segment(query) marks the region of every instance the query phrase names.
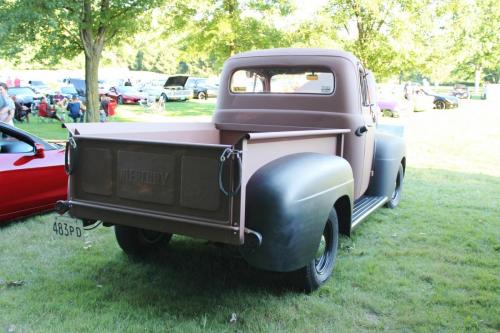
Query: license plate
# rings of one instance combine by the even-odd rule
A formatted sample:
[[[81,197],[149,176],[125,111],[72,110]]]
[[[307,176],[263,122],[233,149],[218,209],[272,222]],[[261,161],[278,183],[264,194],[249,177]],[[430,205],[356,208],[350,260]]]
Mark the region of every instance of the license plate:
[[[59,237],[64,238],[71,238],[80,240],[84,241],[84,230],[83,225],[83,221],[69,216],[63,215],[61,216],[56,216],[55,220],[52,226],[52,233]]]

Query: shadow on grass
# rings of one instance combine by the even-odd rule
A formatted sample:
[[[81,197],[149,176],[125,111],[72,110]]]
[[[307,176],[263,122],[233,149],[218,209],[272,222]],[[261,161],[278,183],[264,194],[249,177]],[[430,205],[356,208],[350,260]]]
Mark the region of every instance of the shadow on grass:
[[[77,289],[90,297],[80,297],[78,303],[82,308],[93,307],[123,307],[147,314],[154,312],[174,314],[180,320],[192,320],[195,314],[203,314],[213,318],[221,315],[220,305],[224,305],[225,312],[230,307],[235,313],[243,309],[266,313],[268,305],[257,302],[255,297],[261,296],[265,298],[297,294],[297,290],[292,288],[287,282],[284,274],[263,271],[252,268],[240,257],[236,248],[203,241],[194,240],[175,235],[164,253],[141,259],[130,257],[118,249],[105,260],[85,265],[78,256],[64,263],[67,270],[80,272],[78,279],[66,279],[63,288],[67,290],[63,294],[74,293]],[[65,302],[65,297],[61,296],[60,302]],[[42,296],[47,292],[40,290]],[[94,286],[102,286],[99,290]],[[223,315],[229,316],[230,312]]]

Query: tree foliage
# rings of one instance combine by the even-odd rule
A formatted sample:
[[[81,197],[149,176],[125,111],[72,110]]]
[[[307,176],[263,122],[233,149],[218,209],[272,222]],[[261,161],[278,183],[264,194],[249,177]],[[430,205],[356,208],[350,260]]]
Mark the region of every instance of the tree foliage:
[[[458,80],[472,80],[480,71],[488,81],[499,82],[500,2],[489,0],[330,0],[322,10],[308,20],[298,20],[291,0],[174,0],[167,2],[159,0],[79,0],[75,1],[51,0],[44,1],[12,0],[0,3],[0,36],[2,43],[0,55],[17,58],[27,68],[52,67],[66,59],[83,54],[90,83],[95,81],[101,57],[104,64],[165,73],[186,72],[196,75],[211,75],[219,72],[224,61],[232,54],[254,49],[280,47],[323,47],[343,49],[352,52],[369,68],[374,71],[378,79],[424,77],[434,82],[445,82],[452,77]],[[97,83],[89,89],[97,101]]]
[[[190,18],[177,26],[182,26],[185,37],[182,42],[183,55],[188,62],[197,62],[200,58],[205,65],[219,71],[224,61],[233,54],[254,49],[280,47],[289,45],[285,37],[285,33],[274,25],[273,17],[283,17],[293,12],[293,7],[288,0],[252,0],[248,1],[228,0],[206,0],[204,1],[192,1],[185,12],[190,13]]]
[[[2,43],[1,53],[8,57],[16,57],[23,54],[28,47],[32,60],[44,64],[56,64],[63,58],[73,58],[83,52],[85,56],[85,71],[88,114],[87,119],[97,122],[99,105],[98,99],[97,74],[100,59],[104,48],[135,32],[145,25],[148,11],[160,4],[161,0],[77,0],[73,1],[57,0],[16,0],[1,2],[0,7],[0,14],[2,21],[0,28],[0,39]]]
[[[332,38],[337,39],[343,49],[350,51],[360,59],[364,65],[374,71],[378,78],[385,78],[399,74],[404,71],[410,71],[419,65],[419,49],[424,41],[422,34],[428,26],[429,21],[425,16],[431,14],[428,1],[424,0],[407,1],[393,0],[330,0],[322,13],[329,18],[328,24],[332,27],[328,30],[333,31]]]
[[[456,15],[454,18],[456,24],[455,33],[456,37],[455,42],[455,46],[451,51],[457,56],[457,65],[454,72],[456,77],[463,80],[474,79],[479,80],[482,74],[487,81],[494,82],[498,82],[500,73],[500,2],[493,0],[472,1],[458,0]],[[480,82],[476,82],[476,87],[479,83]]]

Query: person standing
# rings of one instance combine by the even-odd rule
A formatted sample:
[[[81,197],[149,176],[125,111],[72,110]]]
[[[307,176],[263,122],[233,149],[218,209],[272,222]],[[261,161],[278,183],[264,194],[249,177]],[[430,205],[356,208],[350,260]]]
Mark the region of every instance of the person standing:
[[[108,113],[109,102],[110,98],[108,96],[104,95],[101,96],[100,107],[100,122],[106,122],[109,114]]]
[[[0,85],[0,121],[8,124],[12,126],[14,126],[13,120],[14,116],[15,108],[14,102],[12,100],[8,95],[8,87],[5,83],[1,82]]]
[[[61,91],[57,91],[52,97],[52,102],[53,104],[57,104],[57,103],[65,98],[60,92]]]

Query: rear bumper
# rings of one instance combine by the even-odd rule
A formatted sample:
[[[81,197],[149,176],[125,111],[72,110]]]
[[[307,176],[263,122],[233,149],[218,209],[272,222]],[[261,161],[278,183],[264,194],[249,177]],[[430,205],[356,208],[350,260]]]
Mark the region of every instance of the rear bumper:
[[[159,211],[135,209],[116,205],[104,204],[81,200],[70,200],[62,203],[69,208],[69,215],[77,217],[81,219],[100,220],[110,224],[122,225],[182,235],[235,245],[242,245],[244,240],[239,238],[239,227],[220,223],[207,219],[188,217],[180,215],[168,214]]]

